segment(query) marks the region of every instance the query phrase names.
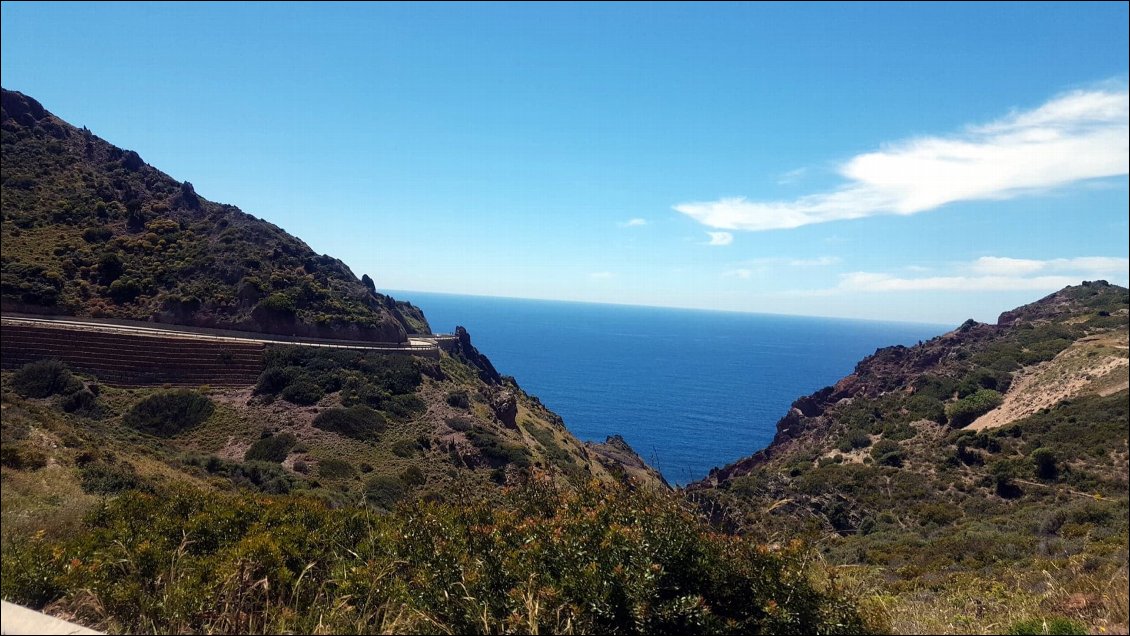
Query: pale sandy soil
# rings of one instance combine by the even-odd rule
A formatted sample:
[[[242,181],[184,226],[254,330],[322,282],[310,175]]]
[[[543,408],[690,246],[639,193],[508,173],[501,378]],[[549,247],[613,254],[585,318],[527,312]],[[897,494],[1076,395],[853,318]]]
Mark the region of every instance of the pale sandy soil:
[[[1085,394],[1111,395],[1130,387],[1130,361],[1127,357],[1127,338],[1125,333],[1081,340],[1059,354],[1054,359],[1023,370],[1016,374],[1002,405],[979,418],[965,428],[972,430],[980,430],[1002,426],[1033,414],[1045,408],[1049,408],[1064,400]]]

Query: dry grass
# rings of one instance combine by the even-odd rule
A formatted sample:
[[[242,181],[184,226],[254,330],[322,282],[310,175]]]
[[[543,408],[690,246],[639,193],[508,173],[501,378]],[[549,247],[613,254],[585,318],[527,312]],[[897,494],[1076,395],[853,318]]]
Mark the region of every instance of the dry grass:
[[[849,598],[856,598],[861,612],[871,616],[873,624],[886,624],[895,634],[1002,634],[1020,622],[1058,617],[1072,620],[1086,627],[1090,633],[1127,634],[1128,622],[1128,572],[1125,564],[1114,571],[1089,572],[1084,558],[1076,558],[1063,565],[1050,565],[1040,574],[1014,575],[1008,572],[986,576],[964,573],[948,577],[944,582],[931,585],[917,583],[913,588],[893,590],[885,581],[883,568],[859,566],[823,566],[825,576]]]

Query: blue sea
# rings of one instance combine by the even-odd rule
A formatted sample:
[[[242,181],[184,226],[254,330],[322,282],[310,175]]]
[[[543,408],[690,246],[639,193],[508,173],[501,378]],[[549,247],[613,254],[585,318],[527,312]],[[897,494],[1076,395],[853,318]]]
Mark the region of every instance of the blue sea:
[[[501,374],[514,376],[521,387],[563,417],[569,430],[582,440],[602,441],[611,434],[621,434],[642,457],[676,485],[703,478],[713,466],[723,466],[765,447],[775,434],[775,425],[797,398],[831,384],[851,372],[858,361],[881,347],[898,344],[911,345],[952,329],[948,326],[485,297],[399,291],[390,293],[422,307],[435,333],[451,333],[458,324],[468,328],[473,344],[492,361]]]

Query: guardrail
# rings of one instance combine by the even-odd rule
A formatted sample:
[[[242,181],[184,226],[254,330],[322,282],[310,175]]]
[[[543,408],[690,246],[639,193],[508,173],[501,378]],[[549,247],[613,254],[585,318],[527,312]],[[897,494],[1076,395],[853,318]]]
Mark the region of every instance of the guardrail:
[[[404,343],[303,337],[301,336],[238,331],[234,330],[105,318],[81,318],[66,316],[31,315],[15,313],[4,313],[0,318],[6,323],[19,323],[57,326],[63,328],[99,327],[103,330],[113,330],[150,335],[190,338],[197,335],[212,340],[227,340],[290,344],[306,346],[321,346],[347,348],[361,348],[382,351],[434,351],[440,342],[455,339],[451,334],[410,334],[409,341]],[[413,344],[412,340],[429,341],[424,344]]]

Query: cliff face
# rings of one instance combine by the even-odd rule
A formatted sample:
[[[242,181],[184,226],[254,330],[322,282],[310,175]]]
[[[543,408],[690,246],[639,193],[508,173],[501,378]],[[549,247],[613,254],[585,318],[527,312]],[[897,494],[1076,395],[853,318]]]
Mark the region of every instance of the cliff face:
[[[191,183],[177,181],[144,162],[137,152],[121,149],[52,115],[37,101],[18,92],[2,90],[3,179],[2,184],[3,243],[1,300],[5,311],[125,318],[311,337],[403,342],[407,333],[428,332],[427,321],[417,308],[382,295],[361,281],[338,259],[314,253],[306,244],[277,227],[231,206],[208,201],[197,194]]]

